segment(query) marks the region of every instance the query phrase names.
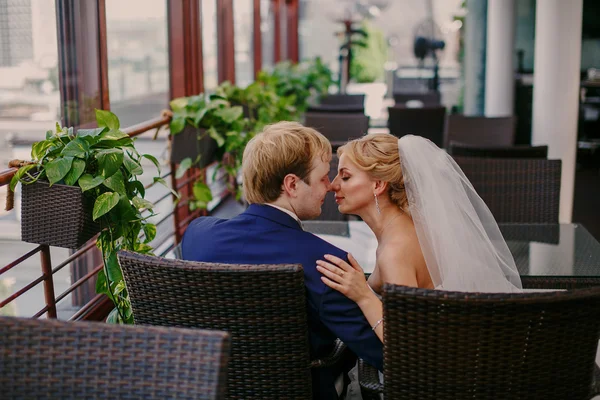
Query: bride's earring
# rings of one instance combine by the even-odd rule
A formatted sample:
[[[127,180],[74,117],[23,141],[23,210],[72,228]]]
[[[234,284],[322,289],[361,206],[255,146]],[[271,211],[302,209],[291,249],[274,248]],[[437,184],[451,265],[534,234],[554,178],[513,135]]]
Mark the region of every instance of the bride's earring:
[[[381,212],[378,200],[377,194],[374,193],[374,194],[376,209],[379,215],[380,213],[381,215]]]

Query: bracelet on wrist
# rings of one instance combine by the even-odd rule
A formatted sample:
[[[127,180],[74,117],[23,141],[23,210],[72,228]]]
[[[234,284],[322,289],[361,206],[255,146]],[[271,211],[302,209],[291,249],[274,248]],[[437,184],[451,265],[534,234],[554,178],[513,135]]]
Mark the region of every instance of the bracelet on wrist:
[[[383,321],[384,319],[382,316],[382,318],[378,320],[372,328],[373,332]]]

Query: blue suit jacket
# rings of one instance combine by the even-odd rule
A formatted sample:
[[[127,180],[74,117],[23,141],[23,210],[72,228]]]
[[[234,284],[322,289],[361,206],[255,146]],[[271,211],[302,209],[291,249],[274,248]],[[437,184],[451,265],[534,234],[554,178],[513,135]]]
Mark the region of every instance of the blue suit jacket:
[[[383,355],[382,344],[374,333],[357,304],[340,293],[326,286],[321,280],[321,275],[316,269],[316,261],[323,258],[324,254],[332,254],[347,261],[347,253],[316,236],[303,230],[297,221],[287,214],[271,206],[251,204],[245,212],[229,220],[210,217],[202,217],[193,221],[186,230],[182,242],[182,255],[184,260],[224,263],[268,264],[289,263],[297,263],[303,266],[306,288],[310,346],[313,357],[324,357],[331,349],[334,341],[338,337],[358,356],[379,369],[383,370]],[[313,391],[321,398],[336,398],[331,372],[322,371],[321,376],[316,376],[313,372]]]

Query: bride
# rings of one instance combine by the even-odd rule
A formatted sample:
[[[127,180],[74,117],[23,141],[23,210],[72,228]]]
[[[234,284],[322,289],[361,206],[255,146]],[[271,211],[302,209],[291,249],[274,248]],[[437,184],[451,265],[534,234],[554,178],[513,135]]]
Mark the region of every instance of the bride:
[[[317,262],[324,283],[357,303],[379,338],[383,341],[383,324],[382,303],[377,294],[381,292],[383,283],[452,291],[477,292],[521,292],[522,287],[519,275],[511,254],[490,211],[453,159],[429,140],[418,136],[408,135],[399,139],[391,134],[370,134],[346,144],[338,149],[339,161],[338,174],[331,184],[340,213],[358,215],[373,231],[378,242],[375,267],[367,283],[362,268],[349,253],[349,263],[328,254]]]

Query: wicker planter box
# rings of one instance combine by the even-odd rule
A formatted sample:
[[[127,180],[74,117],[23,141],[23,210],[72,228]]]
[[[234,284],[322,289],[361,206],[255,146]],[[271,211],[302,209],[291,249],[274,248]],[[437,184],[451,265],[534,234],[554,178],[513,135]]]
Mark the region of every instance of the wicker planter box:
[[[79,248],[100,231],[100,225],[92,220],[93,200],[84,194],[80,187],[55,184],[50,187],[48,182],[42,181],[37,181],[31,184],[22,185],[21,216],[21,235],[23,241],[33,243],[73,249]]]
[[[172,136],[171,151],[170,161],[178,165],[184,158],[191,158],[194,162],[199,155],[201,155],[199,164],[199,168],[204,168],[215,160],[215,153],[218,147],[216,141],[208,136],[204,136],[200,141],[198,137],[204,134],[205,129],[197,129],[187,124],[184,130]]]

